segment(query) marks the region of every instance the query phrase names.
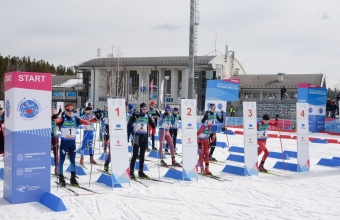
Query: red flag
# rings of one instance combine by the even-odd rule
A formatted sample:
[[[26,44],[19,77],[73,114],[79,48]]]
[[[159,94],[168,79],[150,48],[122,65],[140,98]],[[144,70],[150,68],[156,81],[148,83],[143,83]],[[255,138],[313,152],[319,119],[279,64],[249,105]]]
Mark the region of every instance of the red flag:
[[[153,89],[153,78],[150,83],[150,90],[152,93]]]

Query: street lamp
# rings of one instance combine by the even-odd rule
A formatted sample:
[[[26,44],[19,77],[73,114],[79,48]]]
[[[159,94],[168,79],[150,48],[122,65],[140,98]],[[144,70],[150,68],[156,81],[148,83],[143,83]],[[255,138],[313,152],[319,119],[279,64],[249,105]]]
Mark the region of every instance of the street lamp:
[[[167,81],[168,81],[170,77],[169,76],[165,76],[166,83],[165,88],[165,94],[164,92],[165,96],[164,105],[164,110],[166,106],[166,101],[167,93],[166,95],[167,91]]]

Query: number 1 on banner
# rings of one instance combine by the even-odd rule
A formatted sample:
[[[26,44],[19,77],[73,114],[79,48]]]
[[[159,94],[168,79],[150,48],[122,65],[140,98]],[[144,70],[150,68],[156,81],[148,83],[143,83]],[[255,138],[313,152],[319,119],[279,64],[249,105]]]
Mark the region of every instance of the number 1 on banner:
[[[119,108],[116,108],[115,111],[117,111],[117,116],[120,116],[119,112]]]

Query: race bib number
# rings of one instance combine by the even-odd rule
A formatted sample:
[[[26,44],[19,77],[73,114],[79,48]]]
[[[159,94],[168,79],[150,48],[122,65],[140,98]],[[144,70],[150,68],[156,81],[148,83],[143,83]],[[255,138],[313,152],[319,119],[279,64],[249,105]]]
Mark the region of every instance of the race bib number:
[[[84,130],[93,130],[92,125],[84,125]]]
[[[162,125],[162,128],[166,129],[170,129],[170,124],[172,123],[168,122],[164,122]]]
[[[268,134],[267,130],[263,131],[257,131],[257,138],[267,138]]]
[[[61,136],[62,138],[71,139],[75,137],[76,133],[76,129],[74,128],[61,128]]]
[[[147,127],[147,124],[141,123],[136,123],[134,127],[134,131],[142,132],[146,132],[147,130],[146,131]]]

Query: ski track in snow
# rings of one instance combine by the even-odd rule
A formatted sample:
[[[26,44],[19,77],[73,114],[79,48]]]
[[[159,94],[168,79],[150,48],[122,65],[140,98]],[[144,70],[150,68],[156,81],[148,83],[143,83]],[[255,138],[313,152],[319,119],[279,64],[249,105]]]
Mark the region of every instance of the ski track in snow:
[[[265,166],[279,175],[291,177],[289,178],[261,173],[257,176],[245,177],[221,173],[224,165],[214,164],[210,165],[212,172],[217,175],[233,181],[220,182],[210,178],[199,176],[198,182],[195,178],[190,182],[172,180],[173,184],[142,180],[150,187],[145,187],[139,183],[131,181],[130,186],[124,183],[122,188],[112,189],[94,181],[103,173],[93,168],[91,188],[88,184],[90,170],[86,170],[87,176],[79,176],[79,184],[101,194],[96,194],[74,187],[69,187],[82,195],[76,196],[71,192],[58,188],[54,182],[57,178],[51,177],[51,192],[62,199],[68,210],[64,212],[57,213],[38,203],[32,203],[11,205],[4,198],[0,199],[0,219],[23,219],[27,220],[52,219],[152,219],[160,218],[165,219],[298,219],[339,219],[340,213],[340,168],[334,168],[315,165],[322,158],[331,158],[335,156],[340,156],[340,144],[315,144],[310,143],[310,158],[311,172],[301,173],[273,169],[274,164],[282,159],[267,158]],[[162,179],[167,180],[171,179],[163,177],[167,170],[166,168],[159,168],[153,162],[145,161],[150,171],[146,173],[155,178],[160,174]],[[281,152],[281,141],[277,138],[269,138],[267,142],[268,151]],[[214,155],[218,160],[224,161],[230,154],[229,148],[216,148]],[[233,146],[243,146],[243,135],[228,135],[229,143]],[[284,150],[296,151],[296,140],[282,139],[282,146]],[[218,133],[218,141],[226,141],[226,136]],[[0,179],[0,193],[3,194],[3,181]],[[284,162],[296,163],[296,157]],[[64,169],[68,167],[69,161],[65,160]],[[99,152],[97,148],[95,158],[99,158]],[[241,165],[234,162],[228,162],[228,164]],[[88,158],[84,161],[89,168]],[[318,137],[325,137],[325,134],[318,134]],[[181,144],[177,144],[180,153]],[[332,140],[338,136],[330,136]],[[71,175],[65,172],[66,177]],[[177,157],[179,161],[182,157]],[[101,165],[101,161],[96,161]],[[2,162],[0,167],[4,167]],[[147,158],[153,160],[157,159]]]

